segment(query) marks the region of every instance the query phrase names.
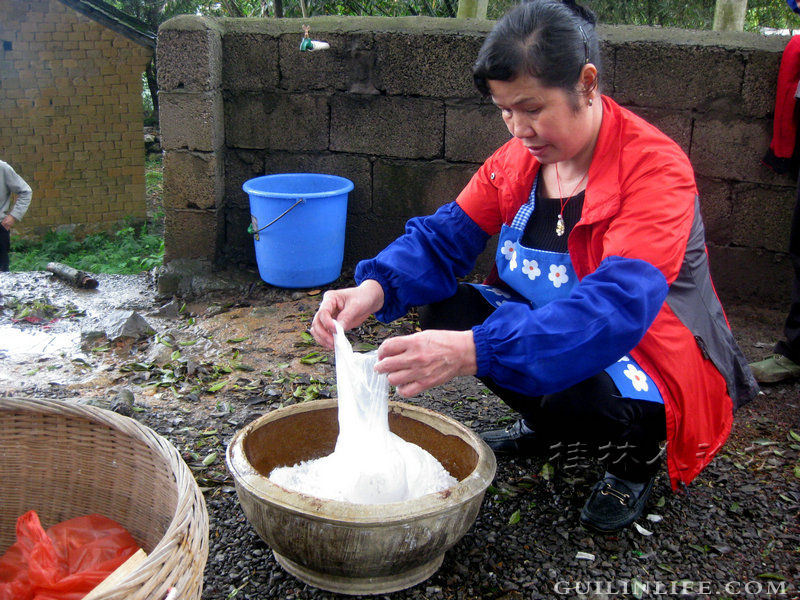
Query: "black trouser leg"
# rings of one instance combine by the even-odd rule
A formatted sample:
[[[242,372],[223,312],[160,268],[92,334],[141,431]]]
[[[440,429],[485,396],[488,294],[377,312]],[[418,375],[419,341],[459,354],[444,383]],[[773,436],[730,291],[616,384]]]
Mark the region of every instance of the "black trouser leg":
[[[553,455],[574,466],[584,458],[599,456],[610,472],[624,479],[646,481],[659,469],[660,442],[666,438],[664,408],[662,404],[622,397],[610,376],[604,371],[565,390],[543,396],[529,396],[504,388],[489,378],[482,379],[483,383],[513,409],[517,411],[551,448]],[[454,296],[439,303],[419,308],[420,322],[423,329],[446,329],[465,330],[480,323],[492,313],[493,309],[473,286],[461,285]]]
[[[0,271],[9,271],[10,263],[9,259],[10,249],[10,232],[4,227],[0,225]]]
[[[789,245],[789,255],[793,270],[793,277],[790,309],[784,327],[785,340],[779,341],[775,348],[776,352],[782,354],[794,362],[800,364],[800,183],[797,189],[796,200],[792,218]]]

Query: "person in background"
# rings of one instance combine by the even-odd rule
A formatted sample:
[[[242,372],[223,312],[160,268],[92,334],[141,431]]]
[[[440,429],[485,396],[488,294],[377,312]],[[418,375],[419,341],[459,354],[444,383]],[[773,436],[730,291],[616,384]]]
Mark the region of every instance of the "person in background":
[[[797,180],[797,137],[800,90],[800,35],[793,35],[783,51],[779,70],[774,111],[773,134],[770,146],[762,162],[779,174],[788,174]],[[789,311],[784,324],[784,338],[776,343],[771,356],[750,365],[753,375],[759,383],[769,384],[782,382],[800,378],[800,184],[799,180],[790,228],[789,253],[793,276]],[[794,0],[787,0],[790,8],[800,15],[800,10]]]
[[[376,370],[386,374],[401,396],[410,397],[462,375],[475,375],[520,415],[511,427],[481,433],[495,453],[525,455],[588,447],[606,471],[592,489],[579,517],[582,525],[601,532],[613,532],[632,524],[642,513],[661,464],[664,439],[669,477],[674,490],[693,480],[723,445],[731,428],[735,408],[755,397],[757,387],[729,328],[709,275],[703,226],[692,166],[680,147],[653,126],[600,93],[601,73],[594,14],[571,1],[531,0],[513,7],[494,27],[481,48],[472,74],[478,89],[492,99],[512,137],[487,160],[456,199],[429,216],[409,220],[405,233],[372,259],[357,264],[354,287],[325,292],[310,331],[321,345],[331,348],[335,319],[346,329],[360,325],[371,313],[384,323],[403,316],[411,307],[420,307],[421,332],[387,339],[379,346]],[[484,284],[460,283],[494,234],[500,234],[494,268]]]
[[[18,221],[22,219],[29,207],[32,196],[31,187],[15,171],[8,163],[0,160],[0,271],[8,271],[10,266],[9,256],[10,250],[10,231]]]

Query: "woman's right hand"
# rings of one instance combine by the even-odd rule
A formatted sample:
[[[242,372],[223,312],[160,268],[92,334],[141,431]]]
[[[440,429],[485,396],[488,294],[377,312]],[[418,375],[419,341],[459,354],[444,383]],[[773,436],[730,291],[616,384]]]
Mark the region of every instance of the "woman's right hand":
[[[334,320],[338,321],[346,331],[360,325],[372,314],[380,309],[384,302],[384,294],[382,286],[375,280],[368,279],[362,282],[359,286],[325,292],[321,303],[313,319],[310,332],[318,343],[328,349],[333,349],[333,335],[335,331]]]

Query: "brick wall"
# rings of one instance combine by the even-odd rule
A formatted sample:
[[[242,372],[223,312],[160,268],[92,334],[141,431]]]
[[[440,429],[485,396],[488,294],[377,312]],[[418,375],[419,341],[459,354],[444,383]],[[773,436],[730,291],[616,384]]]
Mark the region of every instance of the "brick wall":
[[[199,258],[228,263],[253,261],[253,241],[246,231],[250,218],[248,200],[240,185],[250,177],[277,172],[313,171],[344,175],[355,182],[348,209],[345,263],[373,255],[402,231],[405,221],[453,199],[482,161],[509,136],[496,109],[476,94],[469,71],[491,23],[429,18],[308,18],[313,38],[330,42],[330,51],[299,53],[302,20],[208,19],[183,15],[161,26],[158,44],[162,141],[165,151],[166,258]],[[602,27],[603,91],[660,127],[684,147],[697,172],[715,282],[722,296],[782,301],[789,297],[789,265],[785,254],[795,183],[768,170],[759,163],[770,142],[775,89],[781,54],[788,38],[741,33],[700,32],[639,27]]]
[[[17,226],[21,233],[38,233],[59,225],[79,225],[91,230],[109,228],[125,216],[145,217],[144,157],[142,124],[141,77],[152,51],[95,22],[55,0],[0,0],[0,158],[11,164],[33,188],[33,201],[25,219]]]

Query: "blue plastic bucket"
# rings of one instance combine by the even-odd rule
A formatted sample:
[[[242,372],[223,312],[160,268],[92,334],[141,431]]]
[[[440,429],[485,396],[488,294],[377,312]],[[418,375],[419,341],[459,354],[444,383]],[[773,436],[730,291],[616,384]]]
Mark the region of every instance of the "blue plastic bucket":
[[[260,276],[266,282],[278,287],[297,288],[313,287],[332,282],[340,276],[342,266],[348,194],[355,187],[349,179],[333,175],[310,173],[288,173],[257,177],[244,182],[243,189],[249,196],[252,223],[248,231],[254,236],[255,252]]]

